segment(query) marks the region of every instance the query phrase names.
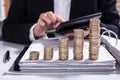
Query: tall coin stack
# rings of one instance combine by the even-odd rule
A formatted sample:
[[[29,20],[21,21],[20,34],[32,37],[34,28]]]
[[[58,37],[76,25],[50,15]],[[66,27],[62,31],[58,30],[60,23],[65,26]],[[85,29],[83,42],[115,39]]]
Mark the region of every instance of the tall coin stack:
[[[59,39],[59,60],[63,61],[68,60],[68,54],[69,50],[68,47],[68,43],[69,39],[67,38],[61,38],[63,39]]]
[[[99,56],[99,51],[100,41],[100,37],[99,39],[100,35],[100,20],[98,19],[91,19],[90,22],[90,29],[89,42],[89,59],[92,60],[97,60]]]
[[[73,50],[74,60],[82,60],[83,58],[83,49],[84,35],[84,31],[81,29],[74,29],[74,37],[73,46]]]

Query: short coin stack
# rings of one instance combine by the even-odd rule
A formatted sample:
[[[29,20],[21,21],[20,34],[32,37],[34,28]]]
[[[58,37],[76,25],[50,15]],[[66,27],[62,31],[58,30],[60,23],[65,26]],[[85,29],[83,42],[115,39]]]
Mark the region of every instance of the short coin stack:
[[[31,51],[30,54],[29,59],[32,60],[39,60],[39,51]]]
[[[45,46],[44,49],[44,60],[52,60],[53,56],[53,47],[51,46]]]
[[[98,19],[91,19],[90,22],[90,31],[89,40],[90,38],[89,42],[90,40],[89,45],[89,59],[92,60],[97,60],[99,55],[99,51],[100,41],[100,20]]]
[[[68,60],[68,51],[69,53],[68,44],[68,40],[70,39],[66,38],[61,38],[63,39],[59,39],[59,60],[63,61]]]
[[[73,48],[74,60],[82,60],[83,58],[83,49],[84,35],[84,31],[81,29],[74,29],[74,35]]]

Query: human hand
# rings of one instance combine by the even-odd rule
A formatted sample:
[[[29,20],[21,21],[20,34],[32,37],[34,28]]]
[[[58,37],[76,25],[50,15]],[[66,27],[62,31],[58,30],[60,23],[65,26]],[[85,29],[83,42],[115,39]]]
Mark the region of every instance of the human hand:
[[[39,18],[35,27],[33,30],[34,35],[35,37],[39,37],[43,35],[44,35],[47,30],[55,28],[55,25],[64,21],[62,18],[53,13],[54,12],[49,11],[49,12],[42,13]]]

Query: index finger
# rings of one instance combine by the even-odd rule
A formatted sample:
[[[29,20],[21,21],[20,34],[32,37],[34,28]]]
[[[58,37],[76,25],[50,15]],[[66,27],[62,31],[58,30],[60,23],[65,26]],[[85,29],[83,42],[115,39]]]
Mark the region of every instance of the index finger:
[[[65,20],[59,16],[58,15],[54,15],[56,16],[56,21],[60,22],[64,22]]]

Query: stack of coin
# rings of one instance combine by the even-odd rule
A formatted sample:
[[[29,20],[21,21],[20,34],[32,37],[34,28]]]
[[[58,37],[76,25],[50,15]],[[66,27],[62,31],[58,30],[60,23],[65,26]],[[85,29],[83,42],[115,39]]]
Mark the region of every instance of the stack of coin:
[[[52,60],[53,56],[53,47],[51,46],[45,46],[44,49],[44,60]]]
[[[59,60],[63,61],[68,60],[68,54],[69,50],[68,49],[68,45],[69,39],[67,38],[61,38],[63,39],[59,39]]]
[[[98,19],[91,19],[90,22],[90,28],[89,41],[89,59],[92,60],[97,60],[99,55],[99,51],[100,41],[100,20]]]
[[[32,60],[38,60],[39,58],[39,51],[31,51],[30,54],[29,59]]]
[[[74,55],[73,53],[74,57],[74,60],[82,60],[83,58],[83,49],[84,35],[84,31],[81,29],[74,29],[74,36],[73,47],[73,51]]]

